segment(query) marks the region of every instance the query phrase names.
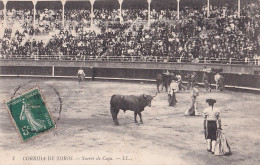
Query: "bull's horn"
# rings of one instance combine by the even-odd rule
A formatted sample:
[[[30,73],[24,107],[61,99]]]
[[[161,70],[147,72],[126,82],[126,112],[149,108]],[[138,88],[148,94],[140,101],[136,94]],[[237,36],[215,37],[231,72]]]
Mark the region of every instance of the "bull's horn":
[[[157,96],[158,91],[157,93],[156,91],[155,95],[151,96],[153,97]]]

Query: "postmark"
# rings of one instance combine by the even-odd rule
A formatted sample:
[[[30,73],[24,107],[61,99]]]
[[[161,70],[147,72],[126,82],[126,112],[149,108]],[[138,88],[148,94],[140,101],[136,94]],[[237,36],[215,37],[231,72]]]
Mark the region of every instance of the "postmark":
[[[46,103],[38,87],[35,87],[17,97],[13,98],[5,103],[8,111],[20,136],[21,140],[24,142],[34,138],[42,134],[52,130],[56,127],[55,123],[51,114],[46,105]]]

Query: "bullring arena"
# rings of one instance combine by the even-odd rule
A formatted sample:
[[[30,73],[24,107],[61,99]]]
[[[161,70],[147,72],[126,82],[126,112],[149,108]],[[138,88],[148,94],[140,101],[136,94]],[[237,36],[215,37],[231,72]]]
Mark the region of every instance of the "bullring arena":
[[[259,98],[260,84],[260,29],[260,5],[258,0],[100,0],[24,1],[2,0],[0,4],[0,147],[0,164],[101,164],[115,164],[194,165],[207,164],[254,165],[259,164],[260,140]],[[5,102],[35,87],[39,88],[47,106],[56,124],[56,129],[23,143],[12,120],[12,114],[8,112]],[[204,134],[203,119],[203,111],[208,105],[205,100],[210,98],[217,99],[215,106],[221,111],[222,131],[231,148],[232,154],[228,156],[217,156],[207,151],[207,145]],[[198,85],[197,109],[199,116],[185,116],[184,114],[191,104],[191,96],[192,88],[175,92],[177,103],[169,107],[168,94],[165,90],[158,92],[156,86],[157,75],[180,75],[186,89],[191,80],[188,75],[196,75],[193,81]],[[110,101],[113,94],[124,95],[131,95],[146,97],[148,95],[154,96],[150,107],[146,106],[142,113],[143,123],[137,118],[138,124],[134,119],[134,112],[120,110],[118,116],[119,126],[115,125],[110,112]],[[215,76],[218,71],[223,77],[224,91],[216,90]],[[77,74],[80,67],[85,73],[84,80],[79,83]],[[211,88],[211,92],[205,89],[205,75]],[[124,100],[125,96],[118,97]]]
[[[168,106],[167,95],[165,92],[160,93],[152,100],[152,107],[146,107],[143,116],[144,124],[138,124],[134,123],[134,116],[132,111],[120,112],[118,117],[121,126],[114,126],[110,111],[110,99],[112,94],[131,94],[138,95],[144,93],[148,94],[156,91],[155,84],[119,82],[101,81],[89,81],[79,84],[76,80],[46,79],[10,78],[1,78],[1,100],[8,98],[13,94],[13,89],[31,80],[35,80],[27,85],[22,87],[20,91],[27,89],[36,85],[40,88],[53,115],[57,124],[57,128],[52,132],[25,143],[21,143],[17,133],[3,104],[1,104],[1,150],[5,152],[0,157],[7,159],[12,159],[13,154],[17,155],[15,160],[20,160],[20,164],[26,162],[22,160],[24,156],[41,156],[45,155],[64,156],[73,156],[75,163],[84,164],[94,164],[98,163],[105,164],[121,164],[122,162],[115,159],[115,155],[119,157],[127,156],[132,159],[123,163],[130,164],[134,163],[141,164],[178,164],[258,164],[259,160],[258,154],[259,150],[259,127],[260,121],[258,117],[260,104],[258,94],[240,92],[226,91],[222,92],[216,91],[209,93],[204,89],[200,88],[199,105],[199,113],[207,106],[205,99],[214,97],[217,101],[216,106],[220,108],[222,113],[223,130],[232,149],[232,155],[227,157],[220,157],[212,155],[206,151],[206,144],[203,131],[203,116],[188,117],[184,116],[184,113],[190,103],[189,93],[185,92],[177,93],[177,105],[173,107]],[[113,157],[114,160],[98,162],[89,160],[82,161],[82,157],[95,157],[100,156]],[[58,90],[62,100],[62,110],[60,120],[57,121],[59,106],[58,97],[55,92],[51,90],[50,86],[54,87]],[[58,161],[54,163],[70,163],[67,161]],[[37,161],[27,161],[33,163],[37,163]]]

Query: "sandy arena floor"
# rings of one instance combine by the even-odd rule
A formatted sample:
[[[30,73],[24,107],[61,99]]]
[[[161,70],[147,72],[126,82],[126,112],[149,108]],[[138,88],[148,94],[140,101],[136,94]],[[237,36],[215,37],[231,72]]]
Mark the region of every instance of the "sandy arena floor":
[[[205,89],[200,88],[199,105],[199,110],[201,113],[206,106],[205,98],[213,98],[217,100],[216,107],[220,108],[222,115],[222,123],[223,131],[232,149],[233,155],[229,156],[214,156],[206,151],[206,142],[204,138],[203,127],[203,116],[191,117],[185,117],[184,112],[190,104],[190,94],[186,92],[177,93],[178,104],[174,107],[168,107],[167,96],[165,92],[159,93],[152,102],[152,107],[146,107],[143,113],[142,112],[144,124],[138,124],[134,123],[134,115],[132,111],[120,112],[118,117],[120,126],[114,126],[110,112],[110,99],[113,94],[153,94],[156,90],[155,84],[135,83],[117,82],[87,81],[80,84],[75,80],[60,79],[56,80],[52,79],[42,79],[23,86],[18,92],[22,92],[38,85],[47,102],[47,105],[52,113],[56,121],[57,127],[54,131],[41,136],[25,143],[21,143],[17,132],[7,112],[3,101],[10,98],[16,87],[32,79],[23,78],[0,78],[0,98],[1,102],[0,107],[0,164],[6,164],[7,160],[11,164],[35,164],[39,163],[46,164],[138,164],[213,164],[246,165],[259,164],[260,160],[260,108],[259,95],[257,94],[226,91],[222,92],[213,91],[212,93],[205,92]],[[58,90],[62,100],[62,106],[61,119],[57,121],[59,105],[58,96],[51,87],[52,86]],[[37,160],[32,160],[28,161],[29,156],[35,156],[39,159],[45,156],[54,157],[55,161],[47,160],[43,161]],[[56,160],[61,158],[70,160]],[[99,156],[101,160],[97,160]]]

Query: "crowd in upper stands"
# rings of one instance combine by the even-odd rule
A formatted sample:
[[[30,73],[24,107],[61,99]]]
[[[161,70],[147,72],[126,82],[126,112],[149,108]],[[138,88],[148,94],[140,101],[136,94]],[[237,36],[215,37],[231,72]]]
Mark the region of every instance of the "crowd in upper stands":
[[[119,9],[94,9],[94,28],[90,27],[91,14],[89,10],[65,10],[65,23],[63,29],[62,20],[62,10],[37,10],[35,18],[37,22],[33,23],[33,10],[17,10],[13,9],[7,11],[7,25],[0,39],[0,58],[21,58],[25,57],[38,59],[37,54],[47,59],[51,58],[67,60],[109,60],[108,58],[112,56],[120,57],[121,60],[163,61],[190,61],[197,62],[201,61],[205,62],[210,60],[216,62],[220,61],[224,63],[228,63],[230,58],[238,61],[253,60],[260,52],[260,17],[260,5],[259,4],[250,4],[242,7],[240,19],[238,17],[235,9],[224,7],[212,7],[210,16],[208,19],[205,7],[199,10],[188,8],[180,12],[180,19],[177,21],[177,12],[170,10],[151,10],[151,25],[147,26],[148,12],[146,9],[122,9],[122,15],[123,23],[120,23]],[[3,19],[3,14],[0,14],[0,18]]]

